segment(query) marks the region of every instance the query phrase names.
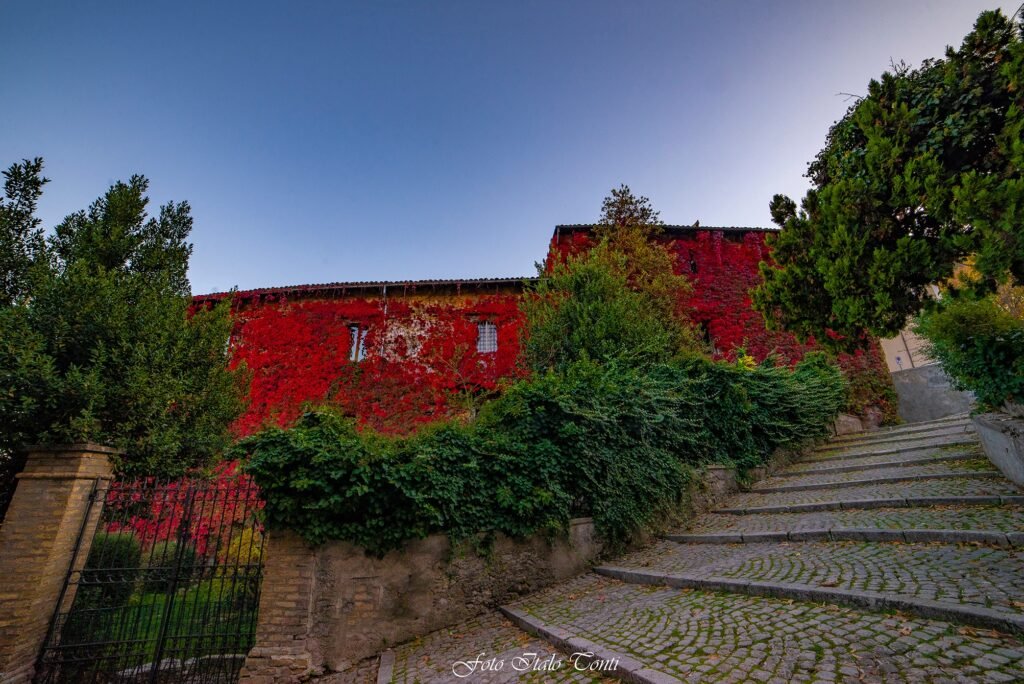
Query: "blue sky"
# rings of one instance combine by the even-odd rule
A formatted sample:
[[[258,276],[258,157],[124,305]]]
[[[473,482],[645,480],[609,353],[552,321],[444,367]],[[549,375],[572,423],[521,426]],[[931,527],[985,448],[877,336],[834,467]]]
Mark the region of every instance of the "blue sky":
[[[330,281],[531,275],[555,224],[594,221],[607,190],[623,181],[650,198],[666,222],[711,225],[769,225],[768,202],[774,192],[803,195],[805,165],[820,148],[829,126],[848,106],[839,92],[859,93],[894,60],[918,62],[961,40],[979,11],[998,6],[1010,14],[1018,3],[904,0],[776,2],[187,2],[52,2],[4,0],[0,3],[0,165],[43,155],[50,180],[39,211],[48,227],[101,194],[111,182],[140,172],[150,178],[153,203],[188,199],[195,219],[191,276],[194,292]]]

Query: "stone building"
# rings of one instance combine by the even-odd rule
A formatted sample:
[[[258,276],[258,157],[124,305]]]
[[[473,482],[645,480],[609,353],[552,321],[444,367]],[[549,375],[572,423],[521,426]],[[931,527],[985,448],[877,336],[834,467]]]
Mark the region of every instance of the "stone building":
[[[232,296],[237,325],[231,341],[234,363],[244,362],[253,374],[249,408],[235,426],[239,434],[247,434],[268,420],[283,424],[297,416],[307,402],[331,402],[364,423],[386,431],[405,432],[413,425],[468,411],[502,383],[522,373],[516,364],[523,321],[517,303],[531,277],[507,278],[325,283],[196,296],[197,305]],[[690,278],[694,286],[686,305],[718,358],[731,359],[741,350],[760,361],[771,354],[780,363],[793,364],[815,347],[814,342],[800,343],[789,333],[766,330],[762,316],[751,308],[749,290],[761,280],[757,264],[768,257],[764,237],[772,229],[743,227],[703,227],[665,225],[662,240],[675,257],[677,272]],[[838,359],[853,387],[850,410],[877,421],[895,414],[890,397],[877,388],[891,386],[877,343]],[[571,254],[587,248],[593,227],[589,225],[557,225],[549,244],[549,256]]]

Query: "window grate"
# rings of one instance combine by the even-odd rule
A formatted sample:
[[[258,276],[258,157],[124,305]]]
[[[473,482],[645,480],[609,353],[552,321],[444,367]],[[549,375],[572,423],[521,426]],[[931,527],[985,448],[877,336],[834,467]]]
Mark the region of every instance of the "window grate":
[[[480,353],[494,353],[498,350],[497,329],[496,324],[489,322],[479,322],[478,327],[477,351]]]
[[[360,361],[366,358],[366,342],[367,328],[362,328],[357,324],[353,324],[348,326],[351,341],[350,356],[350,360],[355,361]]]

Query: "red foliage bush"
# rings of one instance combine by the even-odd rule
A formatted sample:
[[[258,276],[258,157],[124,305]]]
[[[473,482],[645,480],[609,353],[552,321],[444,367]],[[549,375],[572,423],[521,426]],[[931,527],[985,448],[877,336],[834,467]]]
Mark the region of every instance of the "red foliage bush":
[[[154,543],[178,539],[185,524],[191,544],[200,556],[217,551],[210,544],[227,547],[234,526],[244,524],[265,505],[251,477],[239,471],[237,460],[217,464],[211,481],[186,476],[169,482],[159,482],[151,478],[113,483],[105,496],[104,515],[115,518],[105,526],[108,532],[131,531],[144,547],[151,547]]]

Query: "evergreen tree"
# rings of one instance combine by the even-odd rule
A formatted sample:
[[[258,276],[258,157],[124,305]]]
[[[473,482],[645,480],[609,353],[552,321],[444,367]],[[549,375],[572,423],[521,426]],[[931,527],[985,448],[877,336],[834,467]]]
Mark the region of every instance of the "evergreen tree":
[[[548,269],[541,268],[539,281],[522,303],[527,331],[524,355],[527,365],[535,371],[562,370],[582,359],[602,362],[617,360],[634,365],[666,360],[700,350],[701,345],[683,306],[691,285],[685,276],[675,274],[672,255],[658,240],[661,222],[647,198],[634,196],[624,184],[604,199],[601,219],[594,229],[594,244],[584,253],[553,262]]]
[[[228,303],[192,312],[187,272],[192,247],[187,241],[193,223],[187,203],[168,203],[153,218],[146,214],[148,181],[139,175],[115,184],[87,209],[68,216],[45,242],[33,212],[43,184],[40,159],[13,165],[8,171],[0,239],[5,247],[2,278],[9,285],[0,316],[0,450],[10,453],[26,443],[93,442],[115,445],[126,452],[117,464],[121,473],[176,474],[211,461],[230,441],[228,427],[241,410],[245,389],[244,371],[229,371],[227,345],[232,325]]]
[[[847,342],[856,343],[866,331],[885,337],[896,333],[929,302],[928,285],[950,278],[957,263],[974,254],[979,278],[969,286],[977,292],[991,291],[1011,276],[1024,279],[1024,47],[1021,27],[997,11],[983,12],[959,49],[948,49],[944,59],[926,61],[916,70],[901,64],[869,85],[867,96],[855,103],[830,132],[825,146],[807,171],[813,185],[798,209],[794,201],[778,194],[771,202],[772,218],[783,230],[770,241],[776,266],[762,265],[765,282],[753,295],[755,306],[764,313],[770,324],[825,340],[829,330],[842,335]]]

